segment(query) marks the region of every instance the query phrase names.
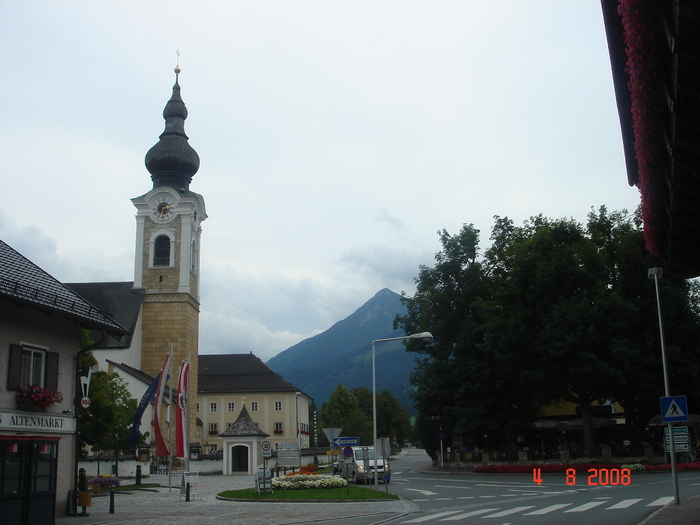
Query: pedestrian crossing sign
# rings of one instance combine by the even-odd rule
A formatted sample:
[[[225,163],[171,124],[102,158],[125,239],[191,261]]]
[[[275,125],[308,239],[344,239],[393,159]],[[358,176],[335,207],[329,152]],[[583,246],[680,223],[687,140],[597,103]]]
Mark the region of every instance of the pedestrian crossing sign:
[[[662,420],[667,423],[672,422],[681,422],[689,420],[686,396],[669,396],[660,398]]]

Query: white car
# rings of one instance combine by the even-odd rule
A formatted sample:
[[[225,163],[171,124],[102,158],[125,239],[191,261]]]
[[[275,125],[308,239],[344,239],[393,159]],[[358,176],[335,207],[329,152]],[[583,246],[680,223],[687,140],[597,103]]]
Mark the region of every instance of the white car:
[[[375,460],[374,447],[358,447],[350,447],[354,454],[349,458],[340,458],[339,463],[341,477],[350,480],[354,483],[373,483],[376,468],[378,481],[383,481],[389,483],[391,475],[391,469],[389,463],[388,458],[379,458]]]

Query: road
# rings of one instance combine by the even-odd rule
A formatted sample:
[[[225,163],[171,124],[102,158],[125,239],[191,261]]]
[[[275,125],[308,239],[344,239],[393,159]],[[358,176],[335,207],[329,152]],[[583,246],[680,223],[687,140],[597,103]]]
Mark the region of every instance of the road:
[[[535,483],[531,474],[517,474],[503,475],[418,472],[413,470],[431,461],[424,451],[410,449],[405,456],[392,462],[392,480],[389,486],[390,491],[415,504],[415,511],[390,521],[397,524],[471,524],[475,523],[501,525],[519,523],[538,524],[564,524],[571,525],[598,523],[635,525],[672,500],[673,493],[670,473],[632,473],[628,485],[616,484],[598,485],[589,485],[588,474],[580,474],[568,484],[565,474],[543,474],[541,483]],[[679,479],[681,497],[688,497],[700,493],[700,473],[680,472]],[[589,482],[601,482],[600,475]],[[352,525],[362,525],[356,519]],[[377,521],[368,519],[367,524]]]

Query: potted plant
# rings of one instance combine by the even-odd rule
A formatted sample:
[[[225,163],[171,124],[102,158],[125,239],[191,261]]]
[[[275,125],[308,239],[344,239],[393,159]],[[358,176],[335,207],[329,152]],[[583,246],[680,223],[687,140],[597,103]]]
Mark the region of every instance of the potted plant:
[[[120,486],[120,480],[116,477],[111,475],[105,474],[101,474],[97,476],[90,479],[88,483],[92,485],[94,494],[101,492],[102,487],[107,487]]]
[[[63,401],[63,393],[55,391],[33,384],[23,386],[16,394],[16,400],[18,408],[23,410],[38,411],[43,410]]]

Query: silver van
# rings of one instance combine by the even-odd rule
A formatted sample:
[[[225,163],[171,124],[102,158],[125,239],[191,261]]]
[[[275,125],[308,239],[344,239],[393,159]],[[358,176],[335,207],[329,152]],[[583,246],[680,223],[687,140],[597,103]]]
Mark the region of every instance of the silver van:
[[[389,483],[391,475],[391,470],[388,458],[379,458],[375,461],[375,452],[374,447],[350,447],[353,452],[352,457],[346,458],[339,458],[340,476],[355,483],[373,483],[375,470],[377,467],[377,475],[378,481],[383,481]]]

